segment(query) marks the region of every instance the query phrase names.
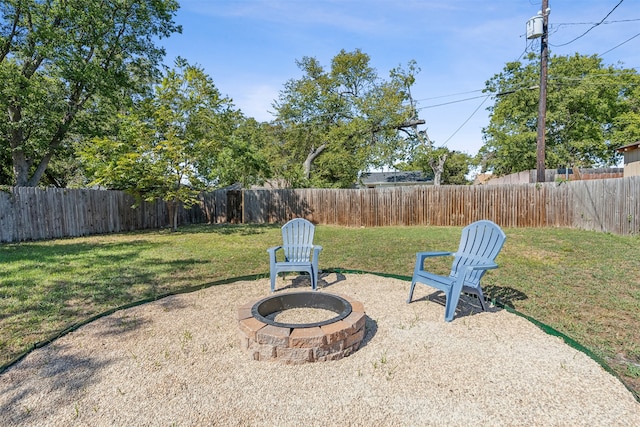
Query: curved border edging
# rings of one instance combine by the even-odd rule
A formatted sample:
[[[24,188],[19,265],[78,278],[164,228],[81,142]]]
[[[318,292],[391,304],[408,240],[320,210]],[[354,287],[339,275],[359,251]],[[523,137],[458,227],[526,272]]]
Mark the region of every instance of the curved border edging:
[[[244,280],[255,280],[269,277],[269,273],[256,274],[223,279],[205,284],[192,286],[161,294],[130,303],[125,304],[105,311],[92,316],[83,321],[75,323],[43,340],[30,345],[28,349],[4,365],[0,366],[0,375],[12,366],[19,362],[34,350],[43,347],[83,326],[101,318],[112,314],[118,311],[123,310],[159,300],[171,296],[194,292],[214,286],[226,284]]]
[[[83,326],[101,318],[112,314],[118,311],[157,301],[166,297],[188,293],[209,288],[209,287],[231,283],[244,280],[256,280],[269,277],[268,273],[257,274],[234,277],[185,288],[130,303],[104,311],[85,320],[74,324],[44,340],[33,344],[29,348],[12,360],[0,367],[0,376],[8,369],[22,360],[33,351],[46,345],[65,335],[78,329]],[[600,365],[603,369],[616,378],[632,395],[639,404],[640,402],[640,394],[631,389],[609,365],[606,361],[578,342],[554,328],[516,310],[506,305],[497,298],[490,301],[495,305],[529,321],[546,333],[550,335],[562,338],[567,345],[583,353]],[[329,268],[320,270],[324,272],[355,274],[371,274],[411,282],[411,277],[397,274],[338,268]]]

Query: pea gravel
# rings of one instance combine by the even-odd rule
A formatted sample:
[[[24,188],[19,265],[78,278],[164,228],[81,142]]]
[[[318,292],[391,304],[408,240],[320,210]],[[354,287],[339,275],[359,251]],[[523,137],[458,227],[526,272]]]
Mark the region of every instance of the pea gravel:
[[[421,285],[416,290],[413,303],[406,304],[409,282],[372,275],[330,273],[321,277],[320,291],[347,295],[364,304],[367,315],[366,334],[361,349],[342,360],[290,366],[274,362],[254,361],[240,348],[236,314],[237,306],[268,295],[269,280],[243,281],[167,298],[105,316],[37,350],[0,375],[0,426],[11,426],[382,426],[476,425],[545,426],[640,426],[640,406],[623,384],[586,355],[566,345],[561,339],[546,334],[528,321],[504,310],[478,311],[471,298],[464,299],[453,323],[444,323],[443,295]],[[288,281],[278,281],[279,292],[310,288],[307,280],[290,276]]]

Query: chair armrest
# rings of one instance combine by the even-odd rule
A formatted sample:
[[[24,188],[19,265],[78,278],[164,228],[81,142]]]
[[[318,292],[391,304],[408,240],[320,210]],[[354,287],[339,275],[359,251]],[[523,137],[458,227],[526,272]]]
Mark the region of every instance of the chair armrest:
[[[423,266],[424,260],[427,258],[431,257],[444,256],[449,256],[454,254],[451,252],[418,252],[416,255],[416,264],[422,266]]]
[[[419,271],[424,271],[424,262],[426,258],[442,256],[449,256],[454,254],[451,252],[444,252],[418,252],[416,255],[416,262],[414,272],[414,274]]]
[[[462,274],[459,274],[456,281],[456,288],[460,290],[463,288],[465,280],[470,273],[475,270],[486,270],[495,269],[499,267],[494,261],[487,260],[487,262],[479,264],[472,265],[468,265],[464,266],[462,270]]]
[[[489,262],[473,265],[465,265],[463,269],[465,273],[459,276],[464,278],[464,277],[472,271],[477,270],[487,270],[499,268],[497,264],[491,261],[487,261]]]
[[[267,252],[271,255],[275,256],[276,251],[283,248],[283,246],[275,246],[267,249]]]

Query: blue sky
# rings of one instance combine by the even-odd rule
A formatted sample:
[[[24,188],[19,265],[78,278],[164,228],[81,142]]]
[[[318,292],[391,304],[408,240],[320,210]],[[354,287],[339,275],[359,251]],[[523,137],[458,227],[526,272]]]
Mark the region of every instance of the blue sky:
[[[485,99],[481,93],[486,81],[502,70],[506,62],[517,60],[526,50],[539,52],[540,44],[526,40],[526,22],[540,10],[541,0],[179,0],[181,7],[175,21],[183,26],[183,33],[159,41],[167,50],[166,64],[171,66],[175,57],[180,56],[203,68],[223,94],[232,98],[235,105],[247,115],[261,121],[272,121],[272,104],[287,81],[302,76],[295,62],[305,56],[316,57],[328,70],[332,58],[343,49],[350,51],[359,49],[371,57],[371,64],[385,80],[391,69],[415,59],[420,69],[413,92],[429,135],[436,145],[474,155],[482,145],[482,128],[488,125],[489,117],[486,108],[492,104],[492,98]],[[570,55],[575,53],[600,55],[606,64],[619,64],[640,71],[640,1],[632,0],[549,0],[549,41],[552,55]],[[594,26],[612,12],[602,24]]]

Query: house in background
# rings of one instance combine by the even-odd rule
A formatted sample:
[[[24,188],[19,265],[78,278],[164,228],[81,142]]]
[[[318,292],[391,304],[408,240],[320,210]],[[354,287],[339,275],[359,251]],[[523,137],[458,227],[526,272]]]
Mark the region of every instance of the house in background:
[[[600,179],[623,178],[623,168],[570,168],[568,169],[549,169],[545,170],[545,182],[567,181]],[[537,170],[529,170],[498,177],[491,175],[484,174],[477,176],[474,185],[480,184],[485,185],[520,184],[537,183]]]
[[[388,187],[401,186],[424,185],[433,185],[433,177],[425,175],[422,171],[398,171],[396,172],[365,172],[360,175],[359,181],[356,185],[357,188],[371,188]]]
[[[621,147],[616,150],[624,155],[624,177],[631,176],[640,176],[640,141],[634,143]]]

